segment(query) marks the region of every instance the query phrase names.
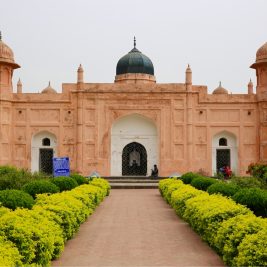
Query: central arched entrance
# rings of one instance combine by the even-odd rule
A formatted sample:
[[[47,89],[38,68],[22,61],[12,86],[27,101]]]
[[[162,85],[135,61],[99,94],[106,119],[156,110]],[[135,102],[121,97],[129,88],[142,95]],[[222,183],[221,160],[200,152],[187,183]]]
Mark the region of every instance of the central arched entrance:
[[[111,153],[110,157],[111,169],[111,176],[130,175],[130,169],[133,169],[136,174],[131,175],[149,175],[148,170],[152,169],[155,164],[159,165],[158,164],[158,137],[157,128],[154,122],[150,119],[142,115],[134,113],[122,117],[118,119],[113,123],[111,131]],[[142,173],[140,168],[132,168],[125,166],[134,160],[138,161],[140,154],[140,164],[142,164]],[[144,161],[146,157],[146,165]]]
[[[147,172],[147,153],[145,147],[139,143],[135,142],[132,142],[125,146],[122,153],[122,175],[133,175],[146,176]]]

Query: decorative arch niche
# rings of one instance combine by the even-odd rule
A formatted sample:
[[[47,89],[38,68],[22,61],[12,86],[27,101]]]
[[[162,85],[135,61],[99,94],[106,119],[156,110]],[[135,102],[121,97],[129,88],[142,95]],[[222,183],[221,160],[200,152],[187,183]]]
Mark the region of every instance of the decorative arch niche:
[[[38,171],[36,172],[42,171],[52,175],[51,170],[52,159],[57,153],[57,139],[55,135],[47,131],[43,131],[33,135],[31,145],[31,171],[33,172]],[[44,168],[44,164],[43,161],[46,160],[47,168]]]
[[[236,175],[239,171],[238,166],[238,154],[237,139],[235,135],[234,134],[227,131],[223,131],[213,136],[212,141],[212,174],[215,174],[222,165],[229,165],[229,166]]]
[[[124,148],[131,143],[137,143],[141,145],[145,148],[147,155],[147,168],[148,170],[146,174],[150,174],[149,170],[153,168],[154,164],[158,164],[158,135],[156,126],[153,121],[141,115],[135,113],[133,114],[127,115],[120,118],[115,121],[112,126],[111,131],[111,176],[122,176],[122,156]]]

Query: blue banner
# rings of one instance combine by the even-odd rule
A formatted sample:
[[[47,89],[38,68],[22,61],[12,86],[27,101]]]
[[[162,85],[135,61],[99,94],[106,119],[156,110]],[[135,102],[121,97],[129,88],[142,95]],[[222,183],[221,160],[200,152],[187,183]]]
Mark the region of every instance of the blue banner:
[[[60,176],[70,176],[70,170],[69,157],[62,157],[58,158],[53,158],[53,174],[55,177]]]

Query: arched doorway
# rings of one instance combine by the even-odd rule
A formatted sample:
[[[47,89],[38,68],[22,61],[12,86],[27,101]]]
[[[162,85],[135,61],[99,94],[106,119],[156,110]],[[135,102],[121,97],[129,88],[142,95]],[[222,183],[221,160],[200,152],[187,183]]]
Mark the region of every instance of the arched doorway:
[[[147,172],[147,154],[146,150],[144,146],[136,142],[132,142],[124,147],[122,154],[122,175],[133,175],[146,176]]]
[[[53,157],[55,156],[56,152],[56,137],[52,133],[46,132],[41,132],[33,136],[32,140],[31,155],[31,168],[32,172],[42,172],[47,174],[52,175],[53,171]]]
[[[158,143],[157,130],[156,126],[152,120],[141,115],[137,114],[131,114],[120,118],[113,123],[111,131],[111,176],[119,176],[123,175],[123,164],[122,157],[124,152],[124,148],[128,151],[129,147],[126,146],[134,143],[138,144],[142,146],[146,152],[147,162],[147,171],[153,168],[154,164],[158,164]],[[146,171],[144,175],[148,173]],[[144,172],[143,170],[142,176]]]
[[[225,131],[218,134],[217,134],[213,137],[212,146],[212,168],[213,174],[217,173],[220,168],[225,166],[229,166],[232,170],[233,172],[237,174],[238,172],[238,154],[236,136],[228,132]]]

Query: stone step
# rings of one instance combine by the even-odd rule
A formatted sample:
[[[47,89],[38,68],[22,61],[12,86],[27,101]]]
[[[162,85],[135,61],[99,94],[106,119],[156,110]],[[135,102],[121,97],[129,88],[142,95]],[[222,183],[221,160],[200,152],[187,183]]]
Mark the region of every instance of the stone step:
[[[152,180],[157,181],[165,178],[167,177],[160,177],[154,178],[150,176],[103,176],[105,177],[101,177],[110,181],[113,180]]]
[[[122,179],[124,180],[120,179],[106,179],[110,182],[108,183],[138,183],[142,184],[146,183],[144,184],[149,183],[158,183],[159,180],[153,179],[154,180],[150,179],[149,180],[147,179],[143,180],[129,179]]]
[[[111,184],[111,189],[154,189],[158,188],[158,183],[123,183],[125,182],[119,183],[112,183],[111,181],[110,186]]]

